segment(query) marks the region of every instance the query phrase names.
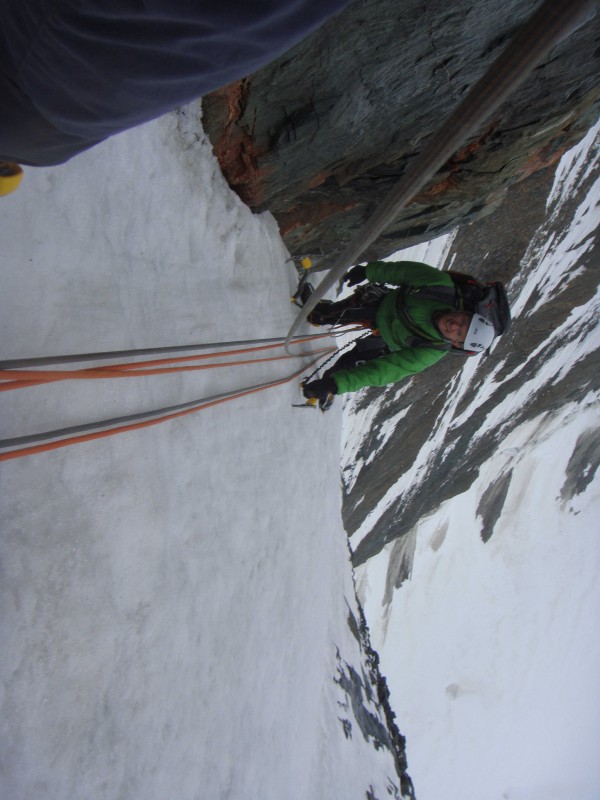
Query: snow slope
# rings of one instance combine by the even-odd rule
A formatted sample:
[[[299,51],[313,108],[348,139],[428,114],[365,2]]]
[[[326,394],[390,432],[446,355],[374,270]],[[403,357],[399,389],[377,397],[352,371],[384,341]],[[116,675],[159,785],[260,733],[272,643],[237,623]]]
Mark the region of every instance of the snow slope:
[[[597,633],[600,605],[598,430],[600,390],[596,374],[581,402],[570,402],[514,426],[517,413],[584,359],[594,358],[598,366],[600,295],[574,307],[564,325],[549,333],[543,345],[527,357],[539,367],[526,373],[520,365],[522,381],[487,413],[481,432],[497,430],[498,450],[483,464],[470,491],[453,498],[420,523],[407,540],[404,553],[414,557],[411,579],[394,592],[387,575],[392,558],[398,558],[397,541],[358,569],[359,592],[397,713],[408,741],[407,753],[419,800],[573,800],[596,800],[600,795],[600,640]],[[598,181],[600,125],[560,162],[548,206],[548,220],[536,235],[522,265],[512,316],[532,315],[542,302],[577,280],[581,258],[590,258],[600,223],[600,185]],[[476,360],[467,363],[450,389],[445,407],[410,472],[397,482],[364,526],[375,525],[384,508],[417,480],[436,450],[444,451],[446,433],[488,399],[501,381],[511,380],[499,364],[479,386]],[[350,468],[361,439],[361,415],[346,407],[346,457]],[[565,229],[559,226],[560,209],[569,201],[574,215]],[[574,193],[585,179],[588,187],[582,197]]]
[[[356,611],[346,538],[340,522],[339,448],[340,407],[326,416],[289,407],[297,392],[294,383],[141,431],[2,463],[0,714],[1,748],[0,796],[12,800],[251,798],[272,799],[363,798],[370,786],[376,798],[397,794],[393,759],[388,750],[376,750],[355,724],[351,737],[343,732],[353,720],[346,693],[336,681],[345,660],[359,668],[359,647],[346,621]],[[293,281],[273,218],[252,215],[224,184],[198,123],[198,109],[190,108],[120,136],[53,170],[27,170],[21,190],[2,201],[2,351],[7,358],[285,335],[293,317],[288,295]],[[107,381],[71,381],[0,394],[0,414],[3,438],[159,407],[288,374],[296,361],[189,374]]]

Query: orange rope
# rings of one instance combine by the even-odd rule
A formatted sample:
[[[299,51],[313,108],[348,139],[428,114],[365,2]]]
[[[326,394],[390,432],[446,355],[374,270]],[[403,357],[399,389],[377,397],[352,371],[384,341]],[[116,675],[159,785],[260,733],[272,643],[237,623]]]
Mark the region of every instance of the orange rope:
[[[214,358],[220,355],[228,356],[262,351],[282,347],[283,342],[217,352],[125,363],[116,365],[78,370],[18,370],[14,369],[0,370],[0,391],[8,391],[56,381],[75,379],[103,379],[132,377],[122,372],[135,371],[135,376],[145,376],[187,371],[201,370],[287,359],[293,357],[287,354],[258,359],[219,362],[206,365],[148,369],[143,368],[164,364],[172,364]],[[297,344],[313,340],[315,336],[297,339]],[[321,353],[329,348],[322,348],[312,352]],[[301,353],[297,356],[307,356],[313,353]]]
[[[0,387],[0,391],[23,388],[30,386],[65,380],[74,380],[125,378],[176,373],[187,371],[195,371],[284,360],[296,357],[296,355],[283,354],[255,359],[244,359],[227,362],[220,362],[208,364],[146,369],[142,369],[144,364],[123,365],[109,368],[97,368],[77,370],[0,370],[0,380],[5,381]],[[316,353],[329,352],[331,348],[320,348],[310,353],[299,353],[298,356],[307,356]],[[11,380],[16,375],[22,380]]]
[[[290,375],[280,379],[246,389],[240,390],[234,393],[211,400],[201,401],[194,407],[165,415],[154,419],[142,421],[104,430],[67,438],[58,441],[45,443],[10,451],[0,454],[0,462],[49,451],[74,444],[86,442],[114,435],[119,433],[137,430],[190,414],[203,409],[212,407],[234,399],[242,397],[289,382],[300,375],[320,359],[316,358]]]

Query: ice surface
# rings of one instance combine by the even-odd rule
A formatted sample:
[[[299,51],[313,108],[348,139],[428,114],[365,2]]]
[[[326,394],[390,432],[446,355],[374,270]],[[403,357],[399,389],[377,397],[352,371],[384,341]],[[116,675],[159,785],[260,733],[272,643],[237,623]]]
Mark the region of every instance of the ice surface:
[[[290,384],[159,426],[4,463],[0,472],[2,495],[0,701],[1,757],[0,796],[7,800],[253,798],[269,799],[363,798],[370,784],[381,798],[396,778],[390,752],[375,750],[358,731],[347,740],[340,718],[345,695],[335,683],[337,655],[354,663],[359,648],[347,625],[349,607],[355,611],[349,556],[340,517],[340,405],[326,415],[290,408],[297,388]],[[270,215],[254,216],[225,185],[199,125],[199,108],[191,108],[119,136],[56,169],[27,170],[20,191],[2,200],[2,351],[7,358],[285,335],[295,313],[288,299],[294,281],[276,225]],[[71,381],[0,394],[2,437],[25,434],[179,402],[287,374],[293,367],[285,362],[190,374],[114,381]]]

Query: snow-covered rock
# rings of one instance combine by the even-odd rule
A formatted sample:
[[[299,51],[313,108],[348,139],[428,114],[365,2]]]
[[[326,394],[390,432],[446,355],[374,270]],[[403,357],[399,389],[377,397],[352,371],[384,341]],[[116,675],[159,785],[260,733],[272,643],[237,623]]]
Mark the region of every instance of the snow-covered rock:
[[[600,641],[596,632],[600,604],[598,518],[600,508],[599,439],[600,377],[600,293],[598,289],[598,231],[600,223],[600,126],[596,126],[579,146],[566,155],[547,184],[521,185],[494,217],[460,231],[438,259],[467,272],[514,277],[509,285],[514,317],[513,329],[495,345],[490,356],[386,390],[365,392],[346,406],[344,472],[347,488],[345,519],[351,520],[359,590],[372,635],[408,745],[407,752],[419,800],[526,800],[595,800],[600,794],[600,771],[597,754],[600,743]],[[423,259],[432,261],[433,245]]]

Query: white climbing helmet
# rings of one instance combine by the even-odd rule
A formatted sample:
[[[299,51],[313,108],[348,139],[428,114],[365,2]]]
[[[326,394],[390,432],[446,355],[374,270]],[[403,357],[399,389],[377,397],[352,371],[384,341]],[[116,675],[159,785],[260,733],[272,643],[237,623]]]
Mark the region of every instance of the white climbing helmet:
[[[464,349],[479,352],[483,352],[490,347],[495,337],[495,330],[493,324],[480,314],[474,313],[472,318],[463,347]]]

